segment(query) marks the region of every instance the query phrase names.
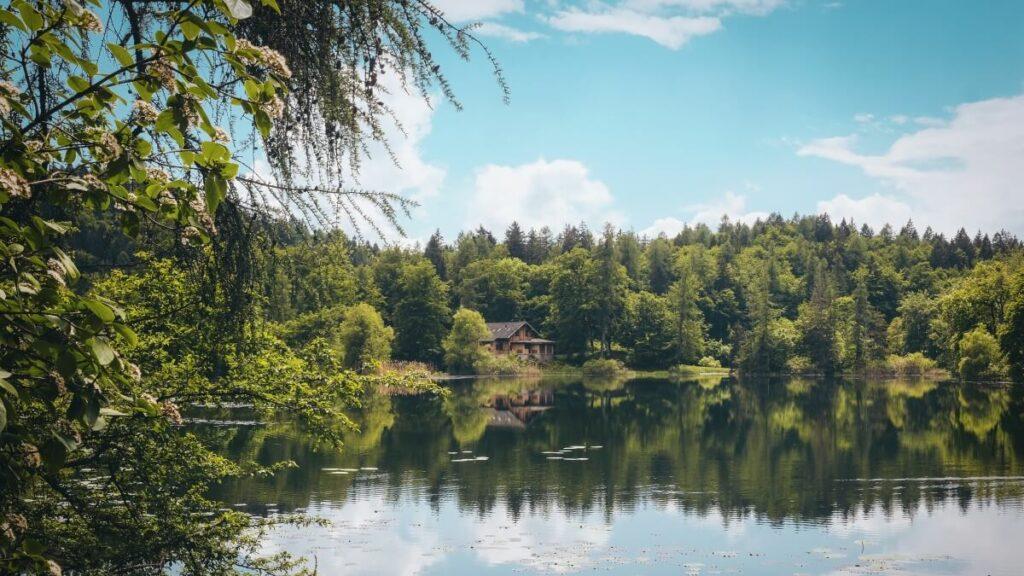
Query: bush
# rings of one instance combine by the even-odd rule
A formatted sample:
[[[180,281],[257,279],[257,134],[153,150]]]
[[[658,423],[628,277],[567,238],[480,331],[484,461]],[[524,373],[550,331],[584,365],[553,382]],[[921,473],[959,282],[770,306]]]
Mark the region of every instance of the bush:
[[[886,362],[886,367],[888,371],[893,373],[898,376],[920,376],[937,370],[937,363],[919,352],[915,352],[901,356],[893,354],[887,357]]]
[[[540,369],[535,365],[527,361],[522,360],[513,355],[498,355],[487,352],[478,361],[474,367],[475,374],[498,375],[526,375],[540,372]]]
[[[586,361],[582,367],[583,373],[590,377],[612,377],[626,372],[624,364],[620,361],[612,359],[597,358]]]
[[[806,374],[815,372],[813,361],[809,357],[798,355],[789,358],[786,362],[786,369],[789,373],[798,374]]]
[[[708,368],[721,368],[722,366],[721,362],[716,358],[709,356],[704,356],[699,360],[697,365],[701,367]]]
[[[473,372],[491,355],[484,347],[481,342],[490,338],[490,333],[481,314],[473,310],[461,308],[454,314],[452,330],[442,343],[446,367],[453,372]]]
[[[1002,354],[997,340],[983,326],[979,326],[973,330],[963,335],[958,344],[959,360],[957,367],[960,376],[965,379],[977,379],[999,377],[1005,374],[1005,360]]]
[[[392,341],[394,337],[394,331],[385,325],[379,313],[369,304],[361,303],[348,309],[340,326],[338,338],[345,367],[361,372],[368,372],[375,364],[387,361],[390,357]]]

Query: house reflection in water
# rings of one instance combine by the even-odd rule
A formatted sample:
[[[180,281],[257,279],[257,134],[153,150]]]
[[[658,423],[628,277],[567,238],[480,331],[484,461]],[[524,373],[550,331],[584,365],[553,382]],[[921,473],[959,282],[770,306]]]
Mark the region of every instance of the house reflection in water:
[[[554,405],[554,392],[549,389],[540,389],[520,392],[516,394],[503,394],[492,396],[484,406],[490,413],[488,427],[524,429],[530,421]]]

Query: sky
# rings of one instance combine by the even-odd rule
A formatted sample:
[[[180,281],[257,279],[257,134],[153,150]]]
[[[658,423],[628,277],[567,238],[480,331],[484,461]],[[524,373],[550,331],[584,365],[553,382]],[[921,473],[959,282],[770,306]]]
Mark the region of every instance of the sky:
[[[430,104],[395,89],[390,99],[406,131],[389,131],[400,167],[380,153],[368,161],[358,179],[361,186],[399,192],[421,203],[405,226],[409,242],[423,241],[437,228],[450,240],[460,230],[483,225],[499,233],[514,220],[526,227],[551,226],[556,232],[567,223],[584,221],[597,230],[606,222],[652,236],[698,222],[716,225],[723,215],[747,222],[769,213],[828,213],[835,221],[845,218],[877,227],[887,222],[898,226],[912,218],[919,229],[1024,232],[1024,1],[1012,0],[432,0],[454,23],[480,23],[475,32],[500,61],[512,90],[507,105],[482,52],[467,63],[434,45],[463,107],[461,111],[438,97]]]

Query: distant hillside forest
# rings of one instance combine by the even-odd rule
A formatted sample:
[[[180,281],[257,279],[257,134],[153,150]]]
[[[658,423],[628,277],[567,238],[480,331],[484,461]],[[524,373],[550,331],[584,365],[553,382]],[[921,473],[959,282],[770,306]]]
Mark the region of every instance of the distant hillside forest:
[[[527,320],[546,337],[556,340],[558,356],[571,364],[596,356],[614,357],[637,369],[665,369],[679,364],[733,367],[748,373],[833,373],[853,371],[921,373],[940,368],[969,379],[1000,379],[1024,367],[1024,248],[1010,232],[970,235],[962,229],[950,239],[929,229],[920,233],[910,221],[897,231],[888,225],[876,230],[823,216],[773,217],[747,225],[723,219],[716,231],[702,224],[687,228],[675,236],[649,239],[608,226],[595,235],[585,225],[569,226],[557,234],[548,229],[525,230],[516,224],[499,233],[480,228],[448,240],[436,232],[422,248],[383,247],[337,233],[315,232],[296,222],[275,222],[265,228],[266,244],[254,265],[254,293],[265,318],[283,327],[286,340],[332,333],[355,303],[370,304],[394,333],[390,353],[394,359],[426,362],[443,368],[443,342],[451,329],[453,314],[461,307],[477,311],[488,321]]]

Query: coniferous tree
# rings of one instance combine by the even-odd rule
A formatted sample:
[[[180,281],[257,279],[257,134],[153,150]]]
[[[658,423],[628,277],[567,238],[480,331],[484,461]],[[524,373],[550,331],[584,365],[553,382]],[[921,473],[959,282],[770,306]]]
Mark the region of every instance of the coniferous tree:
[[[671,243],[665,238],[660,236],[649,243],[647,250],[647,281],[649,289],[654,293],[660,295],[666,293],[675,278],[673,270],[672,253]]]
[[[429,239],[424,250],[424,255],[433,265],[439,277],[443,280],[448,280],[448,274],[444,251],[444,240],[439,230],[437,230]]]
[[[803,348],[815,368],[822,373],[829,374],[836,372],[838,365],[834,316],[832,311],[833,299],[833,291],[826,263],[820,260],[815,267],[811,295],[809,301],[801,306],[799,321],[803,336]]]
[[[505,245],[509,256],[523,261],[527,261],[527,249],[526,244],[522,230],[517,222],[513,221],[506,231],[505,236]]]
[[[592,304],[595,326],[600,343],[601,352],[607,357],[611,353],[612,330],[621,317],[624,310],[628,279],[625,268],[620,264],[616,249],[614,229],[607,224],[600,243],[594,250],[594,255],[586,280],[591,290]]]

